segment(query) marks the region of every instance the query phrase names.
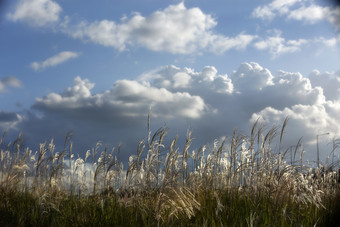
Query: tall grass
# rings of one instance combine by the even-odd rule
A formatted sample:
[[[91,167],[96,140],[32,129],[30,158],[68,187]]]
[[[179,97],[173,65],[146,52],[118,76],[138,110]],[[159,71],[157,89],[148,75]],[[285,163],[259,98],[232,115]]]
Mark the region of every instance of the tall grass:
[[[85,158],[75,157],[69,133],[65,138],[64,148],[58,153],[53,141],[41,143],[37,152],[24,147],[21,134],[13,143],[5,145],[3,137],[0,141],[1,153],[0,168],[0,225],[23,226],[23,225],[48,226],[118,225],[145,226],[223,226],[227,225],[248,226],[266,225],[271,226],[301,226],[335,224],[339,213],[340,203],[338,165],[333,155],[339,147],[339,140],[334,140],[331,160],[316,169],[303,161],[303,148],[299,139],[293,152],[282,145],[284,130],[287,124],[286,119],[281,127],[272,128],[266,131],[264,126],[258,122],[254,123],[249,136],[238,134],[236,128],[230,139],[216,140],[211,146],[205,145],[197,149],[190,148],[193,138],[188,130],[183,148],[177,146],[178,136],[168,144],[163,143],[168,129],[164,126],[151,135],[149,117],[147,139],[139,141],[136,154],[131,156],[125,169],[120,157],[121,147],[110,149],[99,143],[86,152]],[[278,147],[272,144],[275,139],[279,142]]]

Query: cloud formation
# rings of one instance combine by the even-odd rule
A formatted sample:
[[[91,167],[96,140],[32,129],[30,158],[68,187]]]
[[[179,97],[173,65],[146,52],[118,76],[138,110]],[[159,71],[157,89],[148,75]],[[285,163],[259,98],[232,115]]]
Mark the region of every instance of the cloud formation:
[[[305,44],[309,43],[309,41],[305,39],[291,40],[285,40],[285,38],[281,37],[281,33],[280,31],[276,31],[274,36],[271,36],[266,39],[259,41],[254,44],[254,47],[259,50],[267,50],[271,53],[274,58],[282,54],[296,52],[301,50],[301,46],[305,45]]]
[[[281,15],[286,14],[289,12],[291,6],[292,6],[299,2],[301,2],[304,0],[273,0],[271,3],[264,5],[256,7],[253,11],[252,14],[253,17],[262,19],[267,20],[272,20],[277,14]]]
[[[68,51],[63,51],[54,56],[47,59],[41,62],[32,62],[31,65],[32,69],[33,69],[36,71],[44,69],[44,68],[56,66],[67,61],[71,59],[76,58],[80,55],[80,53]]]
[[[302,20],[307,21],[311,23],[314,23],[318,21],[326,19],[330,13],[331,13],[329,8],[327,7],[323,7],[316,5],[313,4],[307,7],[304,6],[293,11],[289,12],[288,17],[289,19]]]
[[[95,43],[105,46],[113,47],[121,51],[125,50],[130,46],[140,46],[145,47],[153,51],[164,51],[176,54],[190,54],[203,51],[208,51],[216,53],[223,53],[231,49],[243,49],[248,46],[255,37],[244,33],[239,34],[234,37],[229,37],[215,33],[213,29],[218,23],[211,15],[203,13],[198,7],[187,9],[183,2],[176,5],[171,5],[164,9],[157,11],[146,17],[142,16],[140,13],[136,13],[130,18],[126,17],[122,18],[120,23],[113,21],[105,20],[89,23],[84,21],[74,29],[68,31],[74,38],[78,38],[84,40],[89,40]]]
[[[277,16],[284,16],[289,19],[303,21],[309,23],[314,23],[322,21],[327,21],[334,26],[337,30],[340,29],[340,6],[333,6],[335,7],[327,6],[322,6],[315,3],[315,1],[297,0],[273,0],[271,3],[257,7],[253,10],[252,15],[253,17],[258,18],[265,20],[273,20]]]
[[[296,140],[298,135],[304,138],[304,143],[310,143],[314,142],[316,135],[327,132],[330,132],[332,136],[339,135],[340,132],[339,127],[340,122],[334,114],[335,113],[339,114],[339,102],[336,103],[332,102],[328,102],[321,105],[305,105],[299,104],[291,107],[287,107],[282,110],[274,109],[276,108],[267,107],[259,112],[253,114],[252,121],[259,119],[266,125],[270,124],[273,122],[283,122],[286,117],[289,116],[289,127],[287,127],[285,136],[288,141],[293,142],[294,136]]]
[[[317,86],[321,87],[323,88],[323,92],[326,98],[329,100],[333,101],[340,100],[340,71],[333,73],[328,72],[322,73],[317,70],[314,70],[309,76],[309,81],[310,79],[312,85],[316,87]]]
[[[58,3],[52,0],[20,0],[16,7],[14,12],[7,15],[7,18],[15,22],[18,21],[26,22],[32,26],[38,27],[42,27],[59,21],[59,16],[62,10]]]
[[[319,37],[311,39],[295,39],[287,40],[282,36],[282,32],[279,30],[275,30],[271,31],[267,31],[272,33],[265,38],[258,37],[256,42],[252,45],[259,50],[268,51],[271,55],[273,59],[277,58],[281,55],[289,53],[293,53],[301,51],[305,47],[310,46],[314,44],[316,45],[320,44],[327,47],[335,47],[340,40],[340,36],[337,38],[331,38]]]
[[[21,87],[22,85],[21,81],[18,79],[12,76],[6,76],[8,77],[3,77],[5,78],[0,79],[0,93],[5,91],[7,87]]]
[[[145,116],[146,112],[151,105],[154,116],[158,116],[165,119],[177,117],[196,118],[201,117],[205,108],[204,102],[200,97],[191,95],[185,92],[179,92],[173,93],[164,88],[157,88],[152,86],[146,82],[141,83],[137,81],[125,80],[117,81],[111,89],[99,94],[91,95],[91,89],[95,86],[86,79],[82,80],[79,76],[74,79],[74,86],[67,88],[62,94],[52,93],[43,98],[37,98],[36,103],[34,107],[40,110],[44,111],[63,112],[64,114],[77,115],[81,112],[82,116],[91,119],[95,110],[98,114],[104,117],[105,113],[109,112],[114,115],[115,114],[134,117]]]
[[[310,23],[314,23],[325,20],[332,24],[336,29],[340,29],[340,7],[333,8],[329,7],[324,7],[314,4],[312,4],[307,7],[303,6],[302,7],[292,11],[287,15],[289,19],[291,19],[303,21]]]
[[[199,55],[205,52],[210,52],[216,54],[222,54],[231,50],[243,50],[252,44],[257,50],[269,52],[275,58],[282,54],[293,53],[299,51],[309,43],[317,40],[327,46],[334,46],[339,42],[339,38],[328,39],[321,37],[310,40],[301,38],[288,40],[282,36],[281,32],[276,30],[273,35],[266,37],[248,34],[244,31],[231,36],[222,34],[216,32],[217,20],[212,15],[204,13],[199,7],[187,8],[183,2],[176,5],[171,5],[164,9],[155,11],[146,17],[137,12],[129,16],[122,17],[120,21],[104,20],[89,22],[84,20],[79,23],[72,23],[72,18],[66,15],[61,23],[60,16],[62,9],[54,0],[20,0],[14,12],[7,15],[7,18],[13,21],[24,21],[33,26],[42,27],[53,23],[55,31],[66,33],[74,38],[108,47],[112,47],[120,51],[125,51],[132,47],[136,48],[141,47],[157,52],[165,52],[184,55],[191,54]],[[308,3],[304,0],[275,0],[270,3],[255,8],[252,13],[253,17],[265,20],[272,20],[278,16],[283,16],[290,20],[296,20],[308,23],[315,23],[321,21],[328,21],[336,28],[340,28],[340,7],[320,6],[314,3]],[[55,64],[46,60],[45,62],[32,62],[31,67],[36,70]],[[59,59],[47,59],[53,61]]]
[[[18,114],[13,112],[4,112],[0,110],[0,130],[4,132],[5,130],[10,129],[16,129],[16,125],[20,122],[22,121],[22,117]]]
[[[99,140],[116,145],[121,141],[126,151],[124,158],[134,152],[139,139],[145,138],[147,113],[152,106],[152,127],[160,127],[166,123],[170,128],[169,137],[174,137],[176,133],[184,136],[187,129],[192,129],[197,145],[201,145],[232,133],[234,127],[238,127],[239,131],[247,134],[253,122],[259,118],[268,127],[281,125],[286,117],[290,118],[284,139],[285,146],[293,146],[302,135],[305,145],[315,143],[315,136],[326,131],[333,136],[340,136],[340,97],[339,84],[340,78],[338,73],[321,73],[315,70],[307,78],[299,73],[281,71],[273,73],[257,63],[252,62],[241,64],[239,68],[230,74],[219,74],[217,69],[213,66],[207,66],[199,71],[189,68],[180,68],[172,65],[162,67],[145,73],[135,80],[120,80],[115,82],[111,89],[97,93],[92,93],[95,84],[86,79],[75,77],[73,86],[65,89],[62,93],[52,93],[37,99],[30,112],[24,116],[20,122],[16,119],[7,122],[19,122],[17,126],[33,142],[39,138],[48,139],[53,137],[62,141],[68,131],[73,130],[75,143],[87,150]],[[35,110],[40,111],[39,115],[33,114]]]

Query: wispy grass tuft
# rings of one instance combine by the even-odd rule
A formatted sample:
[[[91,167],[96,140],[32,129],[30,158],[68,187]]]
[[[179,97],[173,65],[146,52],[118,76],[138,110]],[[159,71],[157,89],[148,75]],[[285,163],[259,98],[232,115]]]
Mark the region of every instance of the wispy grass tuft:
[[[66,136],[63,149],[58,153],[53,141],[40,143],[39,150],[34,152],[23,145],[22,134],[11,144],[3,145],[4,134],[0,140],[0,226],[78,226],[90,225],[160,226],[295,226],[333,225],[338,221],[340,204],[339,177],[339,160],[335,160],[334,154],[339,148],[339,140],[334,139],[333,148],[326,163],[315,168],[303,161],[302,138],[298,140],[296,146],[287,148],[283,147],[284,132],[288,122],[287,117],[282,126],[267,130],[259,121],[255,122],[248,136],[240,134],[235,129],[231,138],[216,139],[212,145],[204,145],[197,149],[190,148],[193,140],[191,131],[187,132],[183,147],[178,146],[178,135],[168,144],[164,144],[167,128],[162,127],[151,134],[150,113],[147,124],[147,138],[139,142],[135,154],[131,156],[125,168],[120,158],[121,147],[109,149],[98,142],[95,147],[87,151],[85,158],[75,157],[71,140],[71,132]],[[278,137],[278,147],[272,143]]]

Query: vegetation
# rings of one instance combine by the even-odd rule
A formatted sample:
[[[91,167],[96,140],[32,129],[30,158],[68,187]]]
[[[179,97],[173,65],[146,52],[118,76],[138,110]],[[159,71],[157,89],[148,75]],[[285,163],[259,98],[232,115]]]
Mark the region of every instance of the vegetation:
[[[181,150],[177,145],[177,137],[167,146],[163,144],[167,129],[162,127],[151,136],[148,123],[148,138],[139,142],[136,154],[131,156],[126,169],[120,159],[120,148],[109,150],[99,143],[86,153],[85,159],[74,157],[68,134],[65,140],[64,150],[56,152],[53,140],[40,144],[39,150],[35,152],[22,146],[23,141],[21,135],[11,144],[3,145],[3,136],[0,142],[1,151],[0,170],[0,226],[7,226],[145,226],[326,226],[336,225],[340,216],[340,196],[337,166],[335,162],[314,168],[309,164],[303,162],[303,151],[300,140],[292,151],[283,147],[282,142],[287,119],[280,128],[273,128],[267,131],[258,121],[253,126],[249,136],[241,135],[235,130],[231,139],[214,142],[212,146],[203,146],[197,150],[189,151],[192,140],[190,130],[186,136],[186,142]],[[332,155],[340,145],[339,140],[334,140]],[[273,141],[277,141],[277,149],[273,150]]]

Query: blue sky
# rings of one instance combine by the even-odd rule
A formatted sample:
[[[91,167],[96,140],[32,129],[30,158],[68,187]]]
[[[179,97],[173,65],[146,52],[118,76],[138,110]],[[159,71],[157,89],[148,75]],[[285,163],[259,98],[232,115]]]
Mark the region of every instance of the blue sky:
[[[287,115],[290,119],[286,135],[286,146],[292,145],[303,135],[306,147],[314,145],[316,135],[330,132],[325,141],[340,135],[340,20],[340,8],[328,1],[308,0],[197,0],[177,1],[163,0],[117,1],[107,0],[95,1],[73,0],[19,0],[1,2],[0,35],[1,64],[0,71],[0,131],[8,130],[13,135],[23,131],[26,144],[33,146],[52,137],[60,144],[68,131],[73,130],[75,147],[82,154],[99,140],[112,145],[122,142],[126,155],[130,155],[138,140],[145,137],[147,110],[152,107],[152,124],[155,129],[167,123],[170,135],[180,134],[184,137],[186,130],[191,128],[198,144],[202,145],[231,134],[234,127],[246,134],[253,121],[259,118],[267,125],[280,125]],[[310,151],[307,155],[312,159],[314,154]]]

